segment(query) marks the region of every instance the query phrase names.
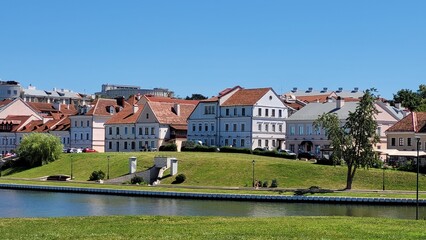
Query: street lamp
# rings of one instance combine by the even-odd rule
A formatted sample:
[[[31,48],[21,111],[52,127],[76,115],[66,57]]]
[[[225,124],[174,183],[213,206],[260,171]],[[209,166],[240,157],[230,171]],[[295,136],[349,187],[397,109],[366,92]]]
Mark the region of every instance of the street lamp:
[[[255,174],[255,168],[254,170],[255,164],[255,160],[252,160],[252,186],[255,187],[255,182],[254,178]]]
[[[71,161],[70,159],[71,174],[70,173],[71,177],[71,181],[73,178],[73,157],[72,153],[70,157]]]
[[[108,162],[107,175],[107,179],[109,179],[110,165],[110,157],[108,154],[107,158]]]
[[[416,220],[420,219],[419,218],[419,167],[420,163],[419,154],[420,136],[416,135],[415,137],[417,141],[417,159],[416,163],[417,165],[416,188]]]
[[[385,191],[385,168],[386,170],[385,165],[382,166],[383,172],[383,191]]]

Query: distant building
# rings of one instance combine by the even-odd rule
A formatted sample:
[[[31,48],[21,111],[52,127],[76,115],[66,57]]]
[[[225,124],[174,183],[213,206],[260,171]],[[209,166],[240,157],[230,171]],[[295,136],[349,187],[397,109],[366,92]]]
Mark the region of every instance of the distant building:
[[[169,89],[162,88],[146,89],[142,89],[138,86],[126,85],[102,84],[102,91],[95,94],[98,96],[109,98],[123,97],[126,98],[126,99],[133,95],[150,95],[162,97],[173,97],[174,93],[174,92],[167,90]]]
[[[14,81],[0,81],[0,100],[7,99],[15,99],[19,97],[20,97],[22,89],[18,82]]]

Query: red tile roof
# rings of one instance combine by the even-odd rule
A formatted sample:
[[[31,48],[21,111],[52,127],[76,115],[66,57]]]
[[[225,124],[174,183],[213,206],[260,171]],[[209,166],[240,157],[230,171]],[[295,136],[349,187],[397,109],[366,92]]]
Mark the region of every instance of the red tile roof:
[[[124,107],[129,104],[123,100],[124,106],[121,106],[117,104],[117,100],[115,99],[107,99],[99,98],[95,100],[91,106],[91,108],[86,114],[86,115],[93,116],[107,116],[111,115],[109,109],[110,107],[114,107],[114,109],[118,109],[122,107]]]
[[[3,99],[5,100],[1,100],[0,103],[0,108],[5,106],[12,102],[14,100],[8,99]]]
[[[387,130],[387,132],[418,132],[426,133],[426,112],[413,112],[402,119]]]
[[[187,124],[187,120],[189,116],[192,112],[196,106],[196,104],[179,104],[180,106],[180,113],[178,116],[176,113],[175,108],[174,110],[175,105],[174,103],[154,102],[148,102],[149,107],[151,108],[153,112],[160,124]]]
[[[1,122],[0,123],[0,129],[6,127],[6,125],[12,125],[12,128],[9,130],[13,132],[15,132],[16,131],[24,125],[22,124],[25,124],[31,116],[23,116],[13,115],[9,115]]]
[[[148,102],[154,102],[171,103],[176,103],[187,104],[191,104],[195,105],[198,104],[199,100],[189,100],[172,98],[166,97],[162,97],[147,95],[143,96],[146,98]]]
[[[143,107],[142,105],[138,105],[138,109],[136,113],[133,112],[134,107],[132,106],[127,106],[118,113],[111,117],[105,124],[123,124],[136,123],[141,113],[142,113]]]
[[[271,88],[258,88],[256,89],[241,89],[239,90],[235,93],[227,100],[221,105],[223,106],[248,106],[253,105],[263,97],[267,92],[271,90]]]

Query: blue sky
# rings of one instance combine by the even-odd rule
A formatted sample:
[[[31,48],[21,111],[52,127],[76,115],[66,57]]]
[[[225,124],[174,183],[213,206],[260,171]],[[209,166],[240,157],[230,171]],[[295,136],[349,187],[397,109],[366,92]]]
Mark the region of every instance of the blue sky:
[[[358,87],[362,89],[376,87],[382,96],[389,98],[401,88],[416,90],[419,85],[426,82],[426,1],[359,0],[353,1],[312,0],[246,1],[235,0],[193,1],[185,0],[161,1],[127,0],[123,1],[93,0],[39,0],[0,0],[0,79],[5,80],[15,80],[25,87],[31,84],[40,89],[49,90],[55,87],[90,93],[99,91],[103,83],[135,85],[145,88],[164,87],[174,91],[181,98],[196,92],[208,96],[216,95],[220,90],[237,85],[248,88],[271,87],[279,94],[290,91],[294,86],[300,89],[327,87],[333,89]]]

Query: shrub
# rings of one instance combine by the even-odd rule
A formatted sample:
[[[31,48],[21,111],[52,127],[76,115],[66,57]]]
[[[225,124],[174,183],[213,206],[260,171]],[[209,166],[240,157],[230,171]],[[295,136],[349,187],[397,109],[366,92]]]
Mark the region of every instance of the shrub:
[[[132,179],[131,177],[130,183],[133,184],[140,184],[144,182],[142,177],[137,176],[135,175]]]
[[[271,183],[270,188],[277,188],[278,187],[278,183],[276,179],[273,179]]]
[[[159,151],[177,151],[177,145],[174,143],[169,144],[163,145],[159,147]]]
[[[105,177],[105,173],[101,170],[97,171],[93,171],[89,178],[90,181],[103,180]]]
[[[267,188],[268,186],[268,181],[264,181],[262,185],[263,188]]]
[[[178,174],[176,177],[174,182],[172,183],[177,184],[183,183],[186,179],[186,175],[182,173],[183,174]]]
[[[227,147],[221,147],[220,150],[220,152],[233,153],[239,153],[252,154],[252,150],[247,148],[243,148]]]
[[[215,146],[207,146],[197,145],[194,147],[183,147],[182,146],[181,151],[185,151],[200,152],[217,152],[218,150],[219,149]]]

